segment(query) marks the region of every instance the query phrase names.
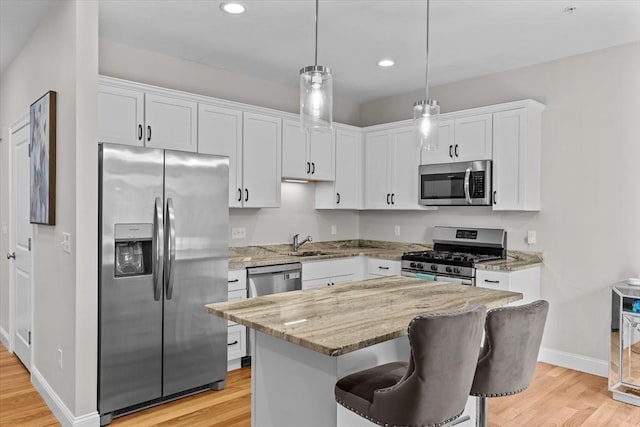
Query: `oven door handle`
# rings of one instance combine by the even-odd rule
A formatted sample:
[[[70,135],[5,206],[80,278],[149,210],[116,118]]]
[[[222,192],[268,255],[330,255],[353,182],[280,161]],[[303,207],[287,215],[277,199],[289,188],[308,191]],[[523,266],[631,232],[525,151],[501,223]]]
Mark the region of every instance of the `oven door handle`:
[[[472,204],[472,202],[470,194],[470,182],[471,168],[467,168],[465,172],[464,185],[464,190],[465,198],[468,204]]]

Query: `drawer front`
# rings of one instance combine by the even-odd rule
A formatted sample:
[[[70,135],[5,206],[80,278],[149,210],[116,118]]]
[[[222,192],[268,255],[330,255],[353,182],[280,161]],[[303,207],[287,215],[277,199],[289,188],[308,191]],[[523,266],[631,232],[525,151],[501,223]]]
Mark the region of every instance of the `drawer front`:
[[[510,274],[505,272],[501,272],[484,270],[476,270],[476,286],[481,287],[507,291],[510,287]]]
[[[246,269],[239,270],[230,270],[228,273],[228,290],[231,291],[242,290],[246,290],[247,287],[246,282],[247,278],[246,277]]]
[[[374,258],[367,258],[367,272],[368,276],[385,276],[400,275],[401,271],[401,262],[399,261],[382,259]]]
[[[302,276],[303,282],[305,281],[333,277],[342,276],[355,274],[357,270],[357,261],[355,257],[343,258],[324,261],[307,262],[303,262],[302,267]]]
[[[228,302],[233,302],[248,298],[247,297],[247,293],[245,289],[241,290],[229,291],[228,296]],[[228,326],[235,325],[236,325],[236,323],[232,321],[228,320]]]
[[[236,325],[228,327],[228,337],[227,341],[228,361],[240,358],[246,355],[246,327],[242,325]]]

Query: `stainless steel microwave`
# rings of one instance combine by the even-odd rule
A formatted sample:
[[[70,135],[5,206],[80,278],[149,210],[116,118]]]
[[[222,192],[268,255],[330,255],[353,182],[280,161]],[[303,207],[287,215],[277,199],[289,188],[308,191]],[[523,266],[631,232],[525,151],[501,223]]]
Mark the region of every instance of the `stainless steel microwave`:
[[[442,206],[463,205],[486,206],[491,204],[492,188],[492,162],[488,160],[428,165],[420,165],[419,170],[419,204],[429,206]]]

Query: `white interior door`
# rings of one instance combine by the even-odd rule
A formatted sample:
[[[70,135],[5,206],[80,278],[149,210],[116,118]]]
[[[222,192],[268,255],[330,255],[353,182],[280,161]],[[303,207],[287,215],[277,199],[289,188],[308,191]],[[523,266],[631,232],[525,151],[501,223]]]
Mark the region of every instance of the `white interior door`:
[[[29,122],[28,117],[11,128],[12,175],[11,186],[11,243],[9,257],[13,257],[11,273],[14,286],[13,299],[13,345],[15,354],[19,357],[25,366],[30,370],[31,350],[32,303],[32,227],[30,223],[29,204],[30,184],[29,151]]]

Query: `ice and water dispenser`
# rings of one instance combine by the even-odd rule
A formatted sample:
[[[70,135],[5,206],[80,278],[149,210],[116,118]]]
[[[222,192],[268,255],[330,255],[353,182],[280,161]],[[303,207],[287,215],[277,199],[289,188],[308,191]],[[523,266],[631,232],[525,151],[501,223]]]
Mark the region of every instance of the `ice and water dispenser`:
[[[122,223],[114,225],[115,255],[115,277],[127,277],[141,275],[147,275],[152,273],[152,264],[151,260],[152,252],[153,225],[144,223]]]

